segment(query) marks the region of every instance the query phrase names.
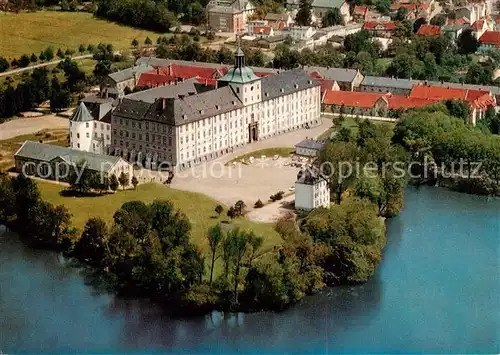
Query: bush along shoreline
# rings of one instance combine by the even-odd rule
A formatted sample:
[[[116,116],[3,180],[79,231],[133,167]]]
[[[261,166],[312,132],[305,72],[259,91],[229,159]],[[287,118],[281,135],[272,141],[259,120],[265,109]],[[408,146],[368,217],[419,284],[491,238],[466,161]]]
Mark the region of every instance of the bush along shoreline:
[[[90,218],[81,232],[72,227],[70,214],[64,206],[55,206],[41,199],[37,183],[21,175],[15,178],[0,175],[0,223],[16,231],[31,245],[61,252],[77,261],[100,284],[122,296],[147,297],[164,305],[167,310],[179,316],[200,315],[214,310],[251,312],[265,310],[280,311],[327,286],[364,283],[373,275],[382,259],[386,240],[385,219],[396,216],[402,207],[404,187],[410,181],[406,175],[401,176],[395,167],[413,168],[408,162],[429,154],[437,162],[443,161],[451,166],[461,154],[471,154],[463,142],[472,142],[477,149],[494,148],[484,155],[466,155],[471,159],[476,156],[485,166],[481,173],[495,181],[495,172],[500,170],[500,160],[494,154],[499,151],[497,136],[466,125],[463,121],[448,114],[443,107],[416,111],[404,115],[395,127],[389,124],[376,124],[370,121],[360,121],[356,131],[343,127],[320,153],[318,164],[340,168],[328,171],[332,205],[328,208],[318,208],[297,218],[291,214],[280,219],[274,228],[282,238],[281,244],[269,250],[262,247],[266,236],[233,227],[231,222],[214,224],[206,233],[203,244],[208,246],[204,252],[191,242],[191,224],[189,218],[169,201],[158,200],[148,204],[138,201],[126,202],[116,211],[110,224],[99,218]],[[226,210],[221,204],[214,208],[218,216],[225,212],[230,219],[242,218],[246,207],[242,200]],[[349,164],[361,166],[355,174],[348,174],[345,170]]]

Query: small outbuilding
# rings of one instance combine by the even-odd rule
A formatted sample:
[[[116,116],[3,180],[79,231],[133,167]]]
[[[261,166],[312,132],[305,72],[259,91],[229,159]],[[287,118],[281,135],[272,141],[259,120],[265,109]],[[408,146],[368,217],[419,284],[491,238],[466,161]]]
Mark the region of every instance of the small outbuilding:
[[[308,138],[307,138],[295,145],[295,152],[298,156],[299,155],[311,157],[317,157],[322,148],[323,148],[324,144],[323,142]]]

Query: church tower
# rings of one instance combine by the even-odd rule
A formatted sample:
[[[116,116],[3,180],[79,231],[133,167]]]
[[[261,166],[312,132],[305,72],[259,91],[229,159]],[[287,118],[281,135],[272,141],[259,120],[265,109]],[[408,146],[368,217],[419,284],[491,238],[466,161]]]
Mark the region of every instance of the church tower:
[[[235,53],[235,58],[234,65],[223,77],[218,80],[218,87],[230,85],[238,97],[245,106],[254,104],[262,101],[260,77],[256,76],[252,69],[245,65],[245,57],[243,52],[239,46]]]

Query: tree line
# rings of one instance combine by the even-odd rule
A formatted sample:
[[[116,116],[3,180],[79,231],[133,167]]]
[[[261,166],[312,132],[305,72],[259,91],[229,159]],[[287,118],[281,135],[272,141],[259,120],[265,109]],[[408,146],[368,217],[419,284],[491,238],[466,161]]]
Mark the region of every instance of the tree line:
[[[463,120],[449,114],[448,109],[443,105],[436,105],[432,107],[409,111],[395,126],[393,141],[404,147],[413,161],[420,162],[414,168],[413,172],[418,177],[412,182],[436,184],[469,193],[491,195],[500,195],[500,129],[500,115],[491,110],[488,111],[483,119],[479,121],[476,127],[465,124]]]
[[[217,50],[209,48],[202,48],[198,42],[192,40],[190,36],[186,35],[175,35],[169,38],[161,37],[157,40],[158,46],[156,50],[156,56],[161,58],[181,60],[206,62],[230,64],[234,64],[234,52],[224,46]],[[266,60],[263,54],[260,50],[243,46],[242,49],[245,54],[245,64],[251,66],[258,66],[262,67],[266,65]]]

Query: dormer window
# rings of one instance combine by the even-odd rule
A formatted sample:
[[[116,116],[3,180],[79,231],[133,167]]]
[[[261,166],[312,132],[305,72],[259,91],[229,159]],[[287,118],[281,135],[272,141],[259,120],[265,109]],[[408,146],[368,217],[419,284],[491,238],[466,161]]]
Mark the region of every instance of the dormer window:
[[[219,108],[219,105],[217,105],[215,106],[216,110],[219,110],[220,106]]]
[[[284,88],[282,88],[281,87],[280,92],[284,93]]]
[[[185,115],[182,115],[182,117],[185,121],[187,119],[187,115],[183,114]]]
[[[298,89],[299,85],[298,87],[298,84],[296,84],[294,85],[295,89]]]
[[[202,116],[204,114],[204,110],[200,110],[199,112]]]

